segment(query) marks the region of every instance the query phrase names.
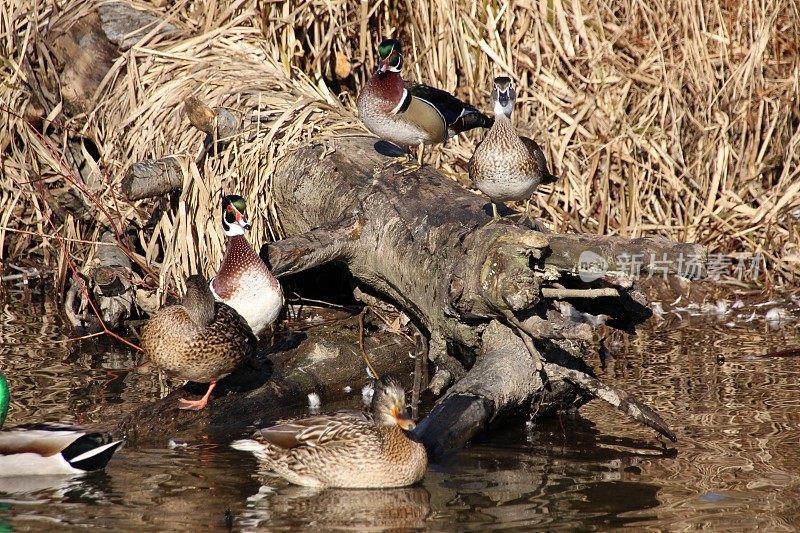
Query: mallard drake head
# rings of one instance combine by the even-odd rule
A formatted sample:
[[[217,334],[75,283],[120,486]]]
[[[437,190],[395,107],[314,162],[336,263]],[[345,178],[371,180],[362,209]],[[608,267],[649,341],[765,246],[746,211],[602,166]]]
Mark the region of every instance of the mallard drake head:
[[[247,219],[246,212],[246,205],[244,200],[241,196],[235,195],[228,195],[223,197],[222,202],[222,224],[224,232],[228,237],[243,235],[245,231],[251,227]]]
[[[494,110],[496,116],[504,115],[510,118],[516,98],[516,93],[514,89],[512,80],[509,77],[501,76],[494,79],[494,87],[492,91],[492,102]]]
[[[406,411],[405,392],[402,384],[397,377],[391,374],[385,374],[376,385],[371,406],[373,416],[377,424],[384,426],[392,426],[396,425],[407,431],[415,429],[415,424],[408,415]]]
[[[403,61],[400,42],[395,39],[384,39],[378,47],[378,53],[379,59],[377,73],[379,75],[389,72],[393,72],[400,73]]]
[[[0,371],[0,428],[2,428],[6,418],[10,401],[10,394],[8,385],[7,380],[4,374]]]

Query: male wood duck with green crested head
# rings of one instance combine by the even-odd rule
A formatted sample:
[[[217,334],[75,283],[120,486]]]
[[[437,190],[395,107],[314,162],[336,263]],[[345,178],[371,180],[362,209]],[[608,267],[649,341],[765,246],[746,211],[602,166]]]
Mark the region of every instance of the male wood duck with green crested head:
[[[369,130],[382,139],[404,148],[424,144],[441,143],[459,133],[478,127],[489,128],[493,120],[445,91],[421,84],[404,82],[401,75],[403,60],[400,42],[395,39],[385,39],[378,47],[379,64],[377,70],[358,95],[357,104],[359,117]]]
[[[305,486],[351,488],[383,488],[407,486],[416,483],[424,476],[427,466],[427,455],[423,444],[409,438],[405,431],[414,429],[414,424],[407,415],[404,389],[399,380],[391,375],[384,375],[376,386],[371,405],[371,417],[359,412],[340,412],[332,415],[311,417],[288,422],[258,431],[253,439],[235,441],[231,444],[235,449],[250,451],[276,473],[291,483]]]
[[[469,162],[469,174],[476,187],[491,199],[494,217],[498,218],[496,203],[511,200],[526,200],[525,216],[528,216],[530,197],[540,184],[554,182],[558,179],[549,173],[544,154],[535,141],[518,135],[511,122],[511,116],[516,98],[516,94],[511,79],[503,76],[495,78],[491,97],[495,115],[494,124],[473,154]]]
[[[206,393],[200,400],[191,401],[183,399],[179,400],[179,409],[201,410],[205,407],[217,381],[231,372],[243,361],[252,357],[256,347],[256,339],[247,323],[234,309],[223,303],[215,301],[205,277],[194,274],[186,280],[186,292],[180,304],[163,307],[151,317],[142,329],[141,344],[144,351],[154,365],[181,379],[210,384]]]
[[[245,319],[255,335],[259,336],[265,328],[276,320],[283,306],[283,295],[280,283],[245,238],[245,231],[251,227],[246,216],[246,207],[244,199],[237,195],[227,195],[222,198],[222,228],[228,239],[226,250],[218,272],[210,283],[211,290],[217,300],[225,303],[234,309]]]
[[[115,441],[106,433],[89,431],[69,425],[49,423],[23,425],[0,430],[0,477],[12,476],[61,475],[74,475],[103,469],[123,442],[119,440]],[[6,377],[0,372],[0,428],[4,424],[10,401],[10,394]]]

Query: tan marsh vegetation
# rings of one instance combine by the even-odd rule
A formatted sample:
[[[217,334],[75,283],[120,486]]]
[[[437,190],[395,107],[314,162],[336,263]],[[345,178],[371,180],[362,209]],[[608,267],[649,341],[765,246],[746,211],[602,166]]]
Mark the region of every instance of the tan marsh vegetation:
[[[70,260],[79,271],[90,267],[102,227],[111,227],[154,286],[180,285],[190,272],[210,273],[218,263],[225,242],[216,216],[223,191],[244,195],[253,214],[252,243],[281,237],[280,213],[270,199],[270,176],[279,158],[303,142],[329,140],[346,132],[366,133],[354,114],[355,95],[373,69],[376,42],[389,35],[403,39],[406,59],[404,77],[440,86],[486,111],[492,76],[504,74],[514,77],[519,95],[515,118],[517,127],[542,145],[560,181],[534,195],[542,216],[554,230],[630,236],[653,234],[707,245],[710,252],[746,256],[764,254],[768,286],[797,283],[800,258],[800,132],[799,83],[800,14],[795,1],[606,0],[481,2],[464,0],[259,2],[249,1],[196,2],[186,0],[131,3],[159,15],[145,31],[128,37],[119,53],[107,50],[108,71],[99,80],[84,75],[94,65],[63,61],[71,52],[61,39],[65,31],[92,26],[94,9],[104,2],[5,0],[0,4],[0,204],[0,249],[5,262],[32,250],[64,276]],[[127,202],[119,192],[119,182],[132,162],[175,154],[184,164],[184,201],[172,205],[167,199]],[[242,114],[250,123],[247,133],[227,146],[223,157],[198,159],[203,136],[189,126],[182,104],[189,95]],[[474,131],[428,151],[429,161],[466,183],[466,164],[481,134]]]

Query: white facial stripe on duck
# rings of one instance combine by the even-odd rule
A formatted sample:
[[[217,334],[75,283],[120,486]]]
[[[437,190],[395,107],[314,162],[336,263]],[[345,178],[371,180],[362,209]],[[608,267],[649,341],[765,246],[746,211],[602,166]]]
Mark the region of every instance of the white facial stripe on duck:
[[[392,39],[386,39],[380,43],[378,48],[379,62],[377,73],[379,75],[389,72],[401,73],[403,59],[399,41]]]
[[[243,235],[251,226],[248,221],[245,211],[245,203],[242,197],[235,195],[228,195],[223,198],[222,207],[222,224],[224,233],[229,237]]]

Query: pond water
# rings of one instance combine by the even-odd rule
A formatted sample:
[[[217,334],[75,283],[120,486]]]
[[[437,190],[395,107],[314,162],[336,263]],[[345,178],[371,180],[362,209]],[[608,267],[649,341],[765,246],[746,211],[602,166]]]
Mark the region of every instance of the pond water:
[[[764,356],[772,352],[800,347],[796,307],[789,301],[790,320],[771,326],[762,319],[769,306],[738,309],[720,318],[674,314],[646,325],[636,337],[614,336],[604,361],[592,360],[603,380],[632,392],[656,408],[679,434],[678,444],[662,443],[654,434],[595,401],[579,410],[527,428],[519,421],[499,423],[491,434],[430,468],[422,484],[404,490],[311,490],[292,486],[257,472],[254,458],[208,438],[173,448],[121,448],[104,472],[79,478],[14,480],[10,485],[0,480],[0,531],[59,530],[88,527],[119,531],[223,529],[246,530],[365,528],[480,530],[496,529],[585,530],[631,527],[639,529],[790,530],[800,527],[800,359],[796,356]],[[127,378],[135,358],[129,351],[105,341],[65,342],[56,305],[36,292],[8,290],[0,295],[0,366],[12,383],[12,406],[7,424],[51,420],[88,424],[101,422],[112,407],[158,398],[158,386]]]

